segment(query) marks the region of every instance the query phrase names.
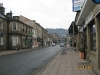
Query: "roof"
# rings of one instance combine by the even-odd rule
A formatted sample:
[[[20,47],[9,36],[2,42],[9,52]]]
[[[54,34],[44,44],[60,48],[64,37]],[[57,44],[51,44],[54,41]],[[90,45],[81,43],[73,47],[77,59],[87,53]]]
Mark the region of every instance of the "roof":
[[[6,19],[5,16],[0,13],[0,17]]]

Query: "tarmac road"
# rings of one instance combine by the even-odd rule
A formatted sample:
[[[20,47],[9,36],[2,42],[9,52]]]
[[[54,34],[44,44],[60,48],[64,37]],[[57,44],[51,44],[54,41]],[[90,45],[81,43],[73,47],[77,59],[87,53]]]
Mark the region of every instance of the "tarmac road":
[[[55,55],[64,48],[62,46],[61,48],[58,44],[57,46],[53,46],[39,49],[35,50],[31,50],[24,52],[13,54],[2,56],[0,56],[0,75],[31,75],[35,70],[36,72],[37,67],[38,68]]]

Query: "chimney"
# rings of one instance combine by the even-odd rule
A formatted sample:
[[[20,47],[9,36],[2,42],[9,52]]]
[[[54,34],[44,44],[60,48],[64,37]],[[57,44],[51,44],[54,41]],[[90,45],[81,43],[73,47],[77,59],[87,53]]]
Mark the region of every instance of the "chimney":
[[[4,14],[5,14],[5,8],[3,7],[3,3],[0,3],[0,12]]]
[[[13,16],[14,21],[15,20],[19,20],[19,16]]]
[[[33,20],[31,21],[35,22],[37,21]]]
[[[12,11],[8,12],[10,13],[6,13],[6,17],[9,19],[13,18],[12,17]]]

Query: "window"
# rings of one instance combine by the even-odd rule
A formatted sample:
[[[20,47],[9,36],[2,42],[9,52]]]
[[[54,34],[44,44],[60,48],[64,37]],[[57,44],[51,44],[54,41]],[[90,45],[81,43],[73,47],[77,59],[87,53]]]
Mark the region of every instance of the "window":
[[[28,33],[32,34],[32,29],[30,27],[30,32]]]
[[[86,50],[87,48],[87,30],[85,28],[84,33],[84,46]]]
[[[27,32],[27,26],[26,28],[26,34]]]
[[[29,33],[29,28],[27,26],[27,33]]]
[[[24,24],[22,27],[24,33]]]
[[[0,45],[3,45],[3,37],[0,37]]]
[[[32,29],[32,35],[34,35],[34,29]]]
[[[18,37],[17,36],[13,36],[12,39],[12,46],[17,46],[18,42]]]
[[[17,23],[13,22],[13,30],[17,30],[16,24]]]
[[[3,29],[3,22],[0,22],[0,29]]]
[[[20,25],[21,24],[17,23],[18,31],[20,31]]]
[[[28,32],[30,35],[30,28],[28,28]]]
[[[91,38],[90,36],[91,40],[91,50],[94,51],[96,50],[96,31],[95,24],[94,24],[90,26],[90,34]]]

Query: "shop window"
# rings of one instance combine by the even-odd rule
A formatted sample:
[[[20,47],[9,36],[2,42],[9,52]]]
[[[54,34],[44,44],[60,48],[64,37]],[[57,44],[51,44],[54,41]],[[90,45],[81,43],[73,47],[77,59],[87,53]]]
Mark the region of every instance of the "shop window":
[[[90,36],[91,42],[91,49],[92,51],[96,51],[96,31],[95,24],[94,24],[90,26],[90,34],[91,38]]]
[[[3,45],[3,37],[0,37],[0,45]]]

